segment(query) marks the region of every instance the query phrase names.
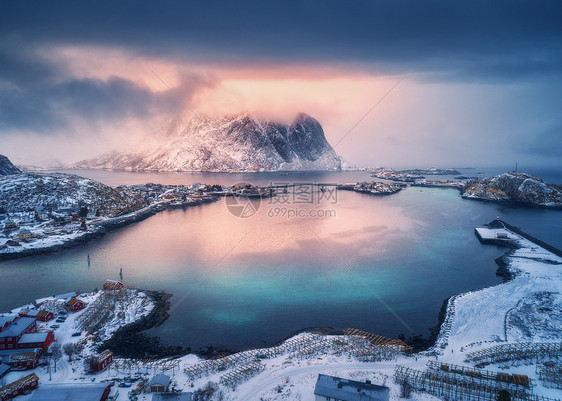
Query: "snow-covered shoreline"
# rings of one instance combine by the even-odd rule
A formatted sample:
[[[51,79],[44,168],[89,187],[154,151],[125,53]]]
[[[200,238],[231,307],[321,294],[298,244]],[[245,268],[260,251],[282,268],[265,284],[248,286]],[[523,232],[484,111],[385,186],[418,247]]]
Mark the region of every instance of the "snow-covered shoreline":
[[[349,330],[344,335],[326,335],[318,333],[300,333],[273,347],[249,350],[211,360],[205,360],[192,354],[173,359],[167,358],[150,362],[119,358],[104,372],[93,376],[84,374],[80,363],[63,361],[63,366],[69,365],[55,381],[78,382],[107,381],[119,382],[128,379],[139,382],[148,380],[156,374],[163,372],[171,377],[171,387],[176,391],[192,392],[203,388],[212,389],[214,395],[210,399],[229,401],[276,401],[287,400],[314,401],[313,389],[318,374],[328,374],[362,381],[367,380],[390,387],[390,400],[395,401],[401,399],[402,384],[395,381],[399,371],[435,372],[435,363],[464,366],[473,369],[476,362],[473,355],[499,345],[538,343],[560,344],[562,329],[562,258],[521,235],[501,225],[475,228],[482,242],[503,243],[511,248],[503,257],[513,275],[509,281],[493,286],[452,296],[448,303],[444,320],[434,347],[416,354],[401,353],[400,347],[380,348],[380,338],[374,349],[367,333]],[[524,375],[530,378],[532,386],[526,390],[535,395],[558,399],[562,398],[562,391],[548,386],[538,379],[539,362],[527,361],[523,367],[516,359],[512,362],[490,360],[486,370]],[[434,400],[438,398],[424,392],[421,387],[414,386],[413,400]],[[48,378],[45,368],[36,368],[41,383],[46,383]],[[150,401],[151,394],[139,392],[138,401]],[[122,401],[129,399],[127,392],[122,390],[115,400]],[[21,377],[23,372],[8,373],[9,379]],[[141,319],[144,315],[140,313],[136,318]]]
[[[102,237],[107,233],[113,230],[135,223],[142,221],[158,213],[168,210],[197,206],[218,200],[215,196],[207,199],[195,199],[182,202],[171,202],[163,201],[152,204],[125,215],[114,217],[99,218],[91,224],[87,231],[82,231],[78,230],[74,232],[54,237],[49,237],[45,239],[40,239],[28,244],[24,243],[17,247],[10,247],[0,251],[0,262],[6,260],[52,252],[56,252],[65,249],[71,248],[77,245],[83,244],[93,239]]]

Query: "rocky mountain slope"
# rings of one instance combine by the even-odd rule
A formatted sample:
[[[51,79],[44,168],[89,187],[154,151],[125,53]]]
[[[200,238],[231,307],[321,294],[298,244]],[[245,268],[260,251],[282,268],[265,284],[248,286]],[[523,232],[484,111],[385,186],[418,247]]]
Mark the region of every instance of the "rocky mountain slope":
[[[75,163],[71,168],[100,168],[138,170],[183,171],[267,171],[290,170],[339,170],[345,167],[345,161],[338,156],[327,141],[320,122],[301,112],[290,125],[260,120],[246,114],[216,118],[200,117],[188,115],[174,121],[166,132],[146,139],[143,144],[131,152],[112,152],[93,159]]]
[[[464,198],[494,201],[501,201],[533,206],[557,208],[562,208],[562,188],[557,185],[549,184],[537,177],[529,174],[514,172],[510,172],[493,177],[481,178],[468,181],[461,191]]]
[[[9,159],[5,156],[4,155],[0,155],[0,176],[10,175],[17,174],[21,173],[21,171],[13,165]]]
[[[57,211],[66,208],[77,212],[82,204],[87,206],[89,210],[94,212],[99,210],[101,215],[113,214],[136,207],[141,200],[138,194],[129,193],[124,190],[107,186],[94,180],[67,174],[59,173],[55,174],[21,174],[4,176],[0,177],[0,209],[5,213],[18,213],[38,210]]]

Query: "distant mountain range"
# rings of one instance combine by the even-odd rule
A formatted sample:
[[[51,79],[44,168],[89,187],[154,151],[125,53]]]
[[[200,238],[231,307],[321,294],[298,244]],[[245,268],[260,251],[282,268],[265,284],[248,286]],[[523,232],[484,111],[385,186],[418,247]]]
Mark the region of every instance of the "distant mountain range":
[[[4,155],[0,155],[0,176],[10,175],[17,174],[21,173],[21,172],[18,168],[14,166],[10,160],[5,156]]]
[[[347,163],[337,155],[326,139],[322,127],[318,121],[301,112],[290,125],[257,119],[249,114],[214,118],[189,115],[178,119],[172,123],[166,132],[146,138],[145,142],[131,152],[112,152],[93,159],[81,161],[69,167],[79,169],[101,168],[112,169],[170,171],[272,171],[295,170],[339,170],[347,168]]]

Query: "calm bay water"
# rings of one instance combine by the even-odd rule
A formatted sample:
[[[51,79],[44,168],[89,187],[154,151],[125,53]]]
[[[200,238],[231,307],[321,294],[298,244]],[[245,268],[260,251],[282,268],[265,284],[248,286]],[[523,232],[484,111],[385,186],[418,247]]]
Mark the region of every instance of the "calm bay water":
[[[75,290],[88,291],[100,286],[107,277],[117,279],[122,265],[126,284],[135,287],[167,291],[173,294],[171,316],[164,325],[150,332],[166,342],[197,348],[209,345],[240,349],[272,344],[294,331],[312,326],[352,327],[392,337],[413,332],[427,334],[429,327],[435,325],[443,299],[457,293],[498,283],[495,261],[506,249],[480,244],[473,233],[473,228],[498,216],[557,247],[562,247],[562,212],[501,206],[461,199],[456,190],[409,188],[393,196],[378,197],[342,191],[334,198],[315,201],[320,194],[316,192],[313,204],[299,203],[290,195],[290,204],[279,205],[275,200],[263,201],[255,216],[244,219],[235,217],[227,209],[224,200],[199,207],[163,212],[144,221],[109,233],[105,237],[66,251],[0,263],[0,310],[7,310],[39,297]],[[369,174],[355,172],[270,174],[136,173],[101,171],[81,171],[77,173],[112,185],[154,182],[168,184],[189,184],[196,182],[231,184],[242,180],[262,185],[271,182],[351,182],[369,180]],[[321,209],[329,218],[288,218],[279,214],[279,207],[311,213]],[[88,252],[91,257],[91,267],[86,262]],[[392,308],[392,314],[380,301]]]

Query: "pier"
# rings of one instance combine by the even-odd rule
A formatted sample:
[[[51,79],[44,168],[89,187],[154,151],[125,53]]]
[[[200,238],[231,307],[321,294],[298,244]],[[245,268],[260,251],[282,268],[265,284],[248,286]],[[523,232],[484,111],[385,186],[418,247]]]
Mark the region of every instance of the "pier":
[[[526,233],[520,229],[498,218],[483,226],[475,228],[475,234],[482,243],[488,243],[515,248],[520,248],[516,241],[520,239],[525,239],[550,252],[562,258],[562,251],[555,247]]]

